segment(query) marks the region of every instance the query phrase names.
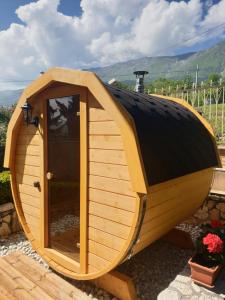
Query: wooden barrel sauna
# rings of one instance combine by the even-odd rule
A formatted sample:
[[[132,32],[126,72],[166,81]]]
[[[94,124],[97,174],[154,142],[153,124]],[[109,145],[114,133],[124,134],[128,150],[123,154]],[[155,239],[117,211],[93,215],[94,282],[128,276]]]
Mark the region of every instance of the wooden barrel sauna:
[[[72,278],[85,280],[97,278],[111,270],[146,247],[159,238],[180,222],[194,213],[207,196],[212,182],[213,168],[220,165],[212,129],[208,123],[186,102],[178,99],[162,96],[141,94],[120,89],[103,83],[94,73],[58,68],[52,68],[38,78],[25,89],[16,107],[8,127],[4,167],[10,167],[12,190],[16,208],[23,228],[34,249],[57,271]]]

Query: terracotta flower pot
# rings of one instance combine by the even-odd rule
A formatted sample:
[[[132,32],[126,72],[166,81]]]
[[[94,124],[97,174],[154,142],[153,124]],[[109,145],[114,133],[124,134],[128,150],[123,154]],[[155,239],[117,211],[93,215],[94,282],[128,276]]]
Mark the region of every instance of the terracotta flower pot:
[[[191,270],[191,277],[193,280],[195,282],[207,287],[212,288],[214,287],[214,282],[218,274],[222,267],[222,265],[219,265],[211,268],[203,266],[197,263],[192,261],[193,260],[193,256],[188,262],[190,266]]]

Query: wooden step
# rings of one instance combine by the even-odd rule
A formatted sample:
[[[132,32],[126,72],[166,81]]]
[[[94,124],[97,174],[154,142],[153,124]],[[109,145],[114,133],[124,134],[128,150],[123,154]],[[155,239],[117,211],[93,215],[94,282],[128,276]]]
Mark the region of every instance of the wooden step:
[[[92,299],[83,292],[66,281],[51,271],[45,268],[26,255],[20,252],[14,252],[9,255],[0,258],[0,300],[12,300],[16,299],[27,300],[37,300],[41,299],[50,300],[60,299],[65,300],[76,299],[88,300]]]

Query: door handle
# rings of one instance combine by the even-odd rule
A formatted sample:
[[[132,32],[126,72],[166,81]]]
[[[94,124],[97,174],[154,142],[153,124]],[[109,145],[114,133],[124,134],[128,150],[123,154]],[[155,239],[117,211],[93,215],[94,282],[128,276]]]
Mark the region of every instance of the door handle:
[[[46,176],[48,180],[49,180],[53,179],[54,175],[52,172],[47,172]]]

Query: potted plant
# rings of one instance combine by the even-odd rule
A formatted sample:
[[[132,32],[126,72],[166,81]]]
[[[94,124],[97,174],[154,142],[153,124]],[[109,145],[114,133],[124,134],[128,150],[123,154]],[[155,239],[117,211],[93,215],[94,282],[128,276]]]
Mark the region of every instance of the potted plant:
[[[191,278],[197,283],[199,283],[207,287],[212,288],[214,287],[214,282],[225,261],[225,229],[224,224],[217,220],[212,220],[210,224],[205,224],[201,226],[201,231],[196,241],[196,251],[193,257],[188,262],[190,266],[191,270]]]

